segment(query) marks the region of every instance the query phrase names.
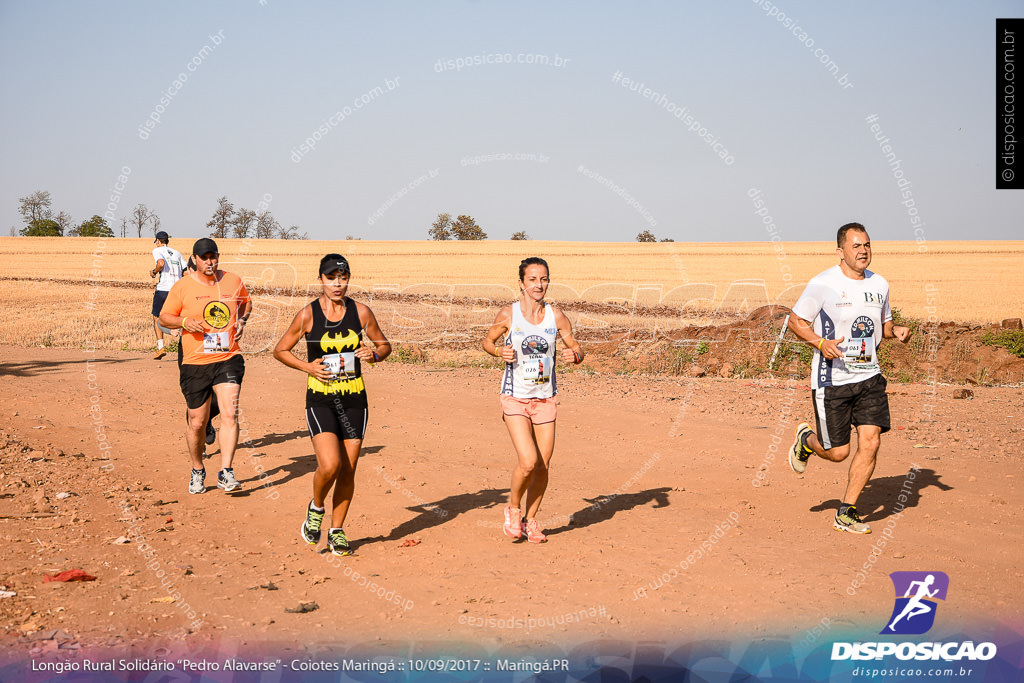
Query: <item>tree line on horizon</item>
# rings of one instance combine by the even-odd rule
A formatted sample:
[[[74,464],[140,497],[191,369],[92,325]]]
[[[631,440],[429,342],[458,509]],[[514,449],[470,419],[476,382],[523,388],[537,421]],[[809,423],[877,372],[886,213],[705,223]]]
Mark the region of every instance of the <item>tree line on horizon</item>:
[[[284,229],[267,207],[266,202],[262,201],[257,205],[258,211],[244,208],[235,209],[225,195],[217,199],[218,205],[206,227],[210,229],[210,237],[215,239],[226,238],[246,239],[251,236],[257,239],[290,239],[309,240],[309,233],[299,233],[300,227],[294,224]]]
[[[104,217],[96,214],[76,225],[71,215],[62,210],[55,214],[52,207],[53,201],[50,192],[39,190],[19,199],[19,211],[26,225],[19,229],[15,226],[10,227],[10,235],[55,237],[68,236],[95,237],[115,237],[113,230]],[[123,216],[120,223],[121,237],[126,237],[129,227],[134,228],[140,238],[147,226],[151,226],[154,233],[160,229],[160,217],[141,202],[127,215]]]
[[[39,190],[19,199],[19,210],[24,222],[24,227],[11,226],[10,236],[57,237],[66,236],[112,238],[117,236],[105,217],[96,214],[76,225],[71,215],[62,210],[54,214],[52,197],[49,191]],[[262,201],[258,206],[260,211],[240,208],[236,211],[232,203],[222,196],[212,218],[205,226],[211,230],[210,237],[225,238],[231,237],[244,239],[252,236],[258,239],[309,239],[308,233],[300,233],[300,227],[294,224],[284,229]],[[132,229],[140,239],[148,229],[155,235],[161,229],[161,220],[155,211],[151,210],[143,203],[139,203],[126,215],[122,216],[120,223],[120,237],[125,238]]]
[[[62,210],[54,214],[51,192],[39,190],[19,199],[19,211],[25,223],[20,229],[15,226],[10,227],[10,235],[55,237],[72,236],[109,238],[117,236],[104,217],[96,214],[76,225],[69,213]],[[294,224],[285,229],[268,209],[265,201],[258,202],[257,209],[235,208],[225,195],[218,199],[215,211],[206,225],[212,238],[261,239],[310,239],[308,233],[300,232],[300,227]],[[462,214],[453,219],[451,213],[440,213],[428,231],[429,238],[436,241],[457,240],[487,240],[488,236],[472,216]],[[120,237],[127,237],[130,228],[140,239],[148,226],[154,236],[160,230],[161,222],[159,216],[142,202],[120,220]],[[636,235],[636,242],[657,242],[657,237],[647,229]],[[524,229],[511,234],[510,241],[530,240]],[[362,238],[347,235],[346,240],[357,240]],[[674,242],[672,238],[663,238],[660,242]]]
[[[453,240],[487,240],[487,235],[472,217],[468,215],[460,215],[454,220],[450,213],[440,213],[428,231],[429,238],[436,241]],[[636,242],[655,242],[659,241],[651,231],[645,229],[636,236]],[[526,231],[516,231],[509,239],[513,241],[530,240]],[[674,242],[673,238],[662,238],[660,242]]]

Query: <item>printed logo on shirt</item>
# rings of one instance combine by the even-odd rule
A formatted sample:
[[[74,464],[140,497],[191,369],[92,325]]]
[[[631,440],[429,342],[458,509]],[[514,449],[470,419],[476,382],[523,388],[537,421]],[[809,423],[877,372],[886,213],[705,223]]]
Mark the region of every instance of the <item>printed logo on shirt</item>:
[[[357,348],[360,342],[359,335],[355,330],[349,330],[344,334],[336,334],[331,332],[327,332],[321,337],[320,342],[321,349],[325,352],[333,351],[339,353],[351,349]]]
[[[523,355],[545,355],[548,351],[548,343],[543,337],[536,335],[530,335],[523,340],[521,347]]]
[[[203,314],[204,319],[208,324],[217,329],[222,329],[228,325],[230,321],[230,310],[227,305],[219,301],[212,301],[205,306]]]
[[[881,306],[883,303],[884,297],[882,293],[864,292],[865,302],[866,305]]]
[[[850,336],[855,339],[861,339],[874,336],[874,322],[869,316],[858,316],[852,324]]]

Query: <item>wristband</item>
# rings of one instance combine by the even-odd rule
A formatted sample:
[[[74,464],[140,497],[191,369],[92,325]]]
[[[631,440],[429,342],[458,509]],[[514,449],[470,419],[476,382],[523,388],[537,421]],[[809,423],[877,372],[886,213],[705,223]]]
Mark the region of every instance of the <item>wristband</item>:
[[[187,317],[182,317],[181,324],[182,329],[185,330],[185,322],[187,321]]]
[[[574,358],[575,360],[575,364],[578,364],[582,362],[582,358],[574,349],[573,351]]]
[[[375,362],[380,362],[380,358],[375,350],[372,353],[374,361]]]
[[[819,341],[817,347],[820,353],[824,339],[823,336]]]

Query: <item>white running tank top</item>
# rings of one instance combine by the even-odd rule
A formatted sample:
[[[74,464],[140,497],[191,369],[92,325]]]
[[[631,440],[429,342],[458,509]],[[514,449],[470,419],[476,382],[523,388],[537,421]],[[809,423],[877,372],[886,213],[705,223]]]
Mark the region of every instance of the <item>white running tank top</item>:
[[[506,364],[501,386],[501,393],[522,399],[539,398],[551,398],[557,391],[554,372],[557,332],[554,313],[551,304],[545,304],[544,318],[538,326],[527,321],[521,311],[521,303],[517,301],[512,306],[512,318],[510,328],[506,337],[506,346],[512,346],[516,352],[516,361],[512,364]]]

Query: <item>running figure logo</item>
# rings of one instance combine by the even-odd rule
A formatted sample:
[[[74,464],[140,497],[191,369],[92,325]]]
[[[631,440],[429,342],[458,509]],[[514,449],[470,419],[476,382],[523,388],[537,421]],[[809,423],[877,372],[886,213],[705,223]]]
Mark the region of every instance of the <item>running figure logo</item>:
[[[939,571],[918,572],[907,571],[890,573],[890,577],[894,585],[896,597],[892,614],[887,625],[880,634],[894,634],[913,635],[925,633],[932,627],[937,609],[936,599],[946,600],[949,583],[948,575]]]

